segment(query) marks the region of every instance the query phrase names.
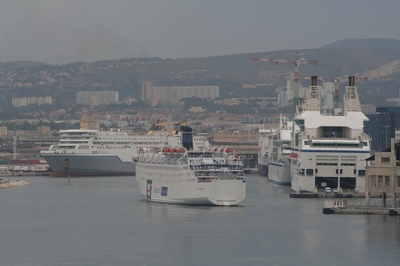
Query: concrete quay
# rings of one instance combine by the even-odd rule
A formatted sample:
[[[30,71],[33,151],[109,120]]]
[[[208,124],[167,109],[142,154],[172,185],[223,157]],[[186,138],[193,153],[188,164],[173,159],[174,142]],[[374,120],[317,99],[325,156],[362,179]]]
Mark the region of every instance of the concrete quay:
[[[0,180],[0,189],[2,189],[16,187],[28,185],[30,184],[26,181],[20,180]]]
[[[325,200],[323,210],[323,214],[353,214],[376,215],[382,215],[397,216],[400,212],[400,208],[396,208],[384,207],[374,206],[368,207],[365,205],[347,205],[347,200],[343,199],[341,200]]]
[[[291,192],[289,196],[291,198],[365,198],[365,193],[360,192],[356,193],[334,193],[332,192],[328,193],[324,192],[314,193],[307,193]],[[378,195],[371,195],[371,197],[380,197],[380,195],[376,194]]]
[[[345,208],[323,208],[323,214],[353,214],[374,215],[383,215],[396,216],[400,213],[400,209],[398,208],[394,208],[374,207],[369,207],[371,208],[365,207],[349,206]]]

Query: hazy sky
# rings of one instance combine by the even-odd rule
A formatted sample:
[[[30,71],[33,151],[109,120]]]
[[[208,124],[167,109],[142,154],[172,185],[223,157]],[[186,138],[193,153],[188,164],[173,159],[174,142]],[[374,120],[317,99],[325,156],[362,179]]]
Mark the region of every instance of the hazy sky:
[[[91,61],[137,57],[186,58],[292,49],[308,49],[317,48],[335,41],[351,38],[389,38],[400,39],[400,0],[394,0],[256,0],[77,0],[0,0],[0,62],[22,60],[40,61],[53,64],[62,64],[80,61]]]

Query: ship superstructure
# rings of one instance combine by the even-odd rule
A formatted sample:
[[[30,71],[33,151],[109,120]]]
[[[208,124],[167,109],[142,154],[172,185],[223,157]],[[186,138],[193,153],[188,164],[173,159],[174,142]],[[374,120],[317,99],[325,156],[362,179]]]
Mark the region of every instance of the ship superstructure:
[[[280,185],[284,185],[288,186],[291,185],[291,174],[290,170],[291,164],[291,147],[292,137],[300,128],[292,121],[288,121],[280,115],[280,124],[278,128],[269,136],[268,151],[269,156],[268,159],[268,180],[273,183]]]

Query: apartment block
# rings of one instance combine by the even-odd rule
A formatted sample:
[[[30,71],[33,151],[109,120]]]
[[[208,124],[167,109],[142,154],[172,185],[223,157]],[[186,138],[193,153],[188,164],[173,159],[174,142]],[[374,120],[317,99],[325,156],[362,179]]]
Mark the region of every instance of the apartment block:
[[[26,106],[32,104],[39,104],[37,105],[46,104],[52,104],[52,97],[50,96],[46,96],[44,97],[27,97],[13,98],[12,101],[12,105],[15,107],[19,107]]]
[[[180,100],[184,98],[196,97],[201,98],[207,98],[214,99],[219,97],[219,86],[156,86],[158,87],[152,85],[152,82],[143,82],[142,87],[142,100],[154,106],[160,103],[164,104]]]
[[[76,95],[76,103],[78,104],[82,104],[94,106],[101,105],[105,105],[117,103],[119,100],[119,93],[116,91],[78,91]]]

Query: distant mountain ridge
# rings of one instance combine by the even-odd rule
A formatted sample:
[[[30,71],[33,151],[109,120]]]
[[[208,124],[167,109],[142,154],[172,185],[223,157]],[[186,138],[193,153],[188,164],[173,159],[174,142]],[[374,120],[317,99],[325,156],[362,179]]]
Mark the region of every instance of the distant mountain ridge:
[[[15,60],[17,61],[1,62],[0,61],[0,66],[7,67],[11,69],[23,68],[34,67],[44,65],[48,65],[47,63],[32,61],[19,61]]]
[[[286,77],[293,75],[294,67],[292,62],[296,57],[298,51],[304,58],[318,61],[318,65],[310,64],[301,64],[299,71],[299,76],[306,77],[317,75],[328,81],[340,76],[356,75],[369,78],[367,82],[358,82],[360,99],[365,103],[390,104],[385,99],[398,97],[398,93],[400,81],[400,40],[372,38],[370,39],[353,39],[337,41],[317,49],[285,50],[206,57],[173,59],[162,59],[158,57],[130,58],[115,60],[100,60],[92,63],[78,62],[61,65],[54,65],[30,61],[19,61],[0,63],[0,107],[5,108],[11,108],[11,98],[17,97],[46,96],[52,96],[55,103],[60,104],[65,102],[74,103],[76,91],[111,90],[118,91],[121,99],[128,97],[141,99],[142,81],[152,81],[154,86],[207,86],[211,85],[220,87],[220,98],[229,97],[234,98],[276,96],[275,89],[279,86],[286,87]],[[268,84],[268,89],[243,90],[243,84]],[[251,61],[251,57],[258,57],[281,60],[279,64]],[[308,86],[307,82],[303,81],[304,85]]]
[[[318,49],[354,49],[358,48],[371,49],[393,49],[400,48],[400,40],[387,38],[368,38],[366,39],[348,39],[340,40],[324,46],[323,46]]]

